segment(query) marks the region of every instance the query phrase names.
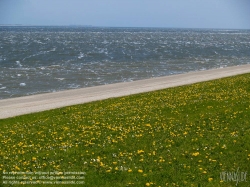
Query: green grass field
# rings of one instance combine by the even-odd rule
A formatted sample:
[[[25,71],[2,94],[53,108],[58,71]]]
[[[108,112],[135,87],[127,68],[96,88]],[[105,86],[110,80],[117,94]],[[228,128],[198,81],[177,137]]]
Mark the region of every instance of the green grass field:
[[[72,185],[76,186],[117,186],[215,186],[250,186],[250,177],[248,173],[242,178],[242,174],[250,171],[250,74],[238,76],[146,93],[94,102],[33,114],[2,120],[0,120],[0,170],[3,182],[3,172],[86,172],[84,185]],[[229,174],[238,172],[238,181],[233,181],[228,174],[225,181],[221,179],[221,172]],[[37,184],[33,186],[66,186],[64,185],[41,185]],[[0,186],[11,186],[3,183]]]

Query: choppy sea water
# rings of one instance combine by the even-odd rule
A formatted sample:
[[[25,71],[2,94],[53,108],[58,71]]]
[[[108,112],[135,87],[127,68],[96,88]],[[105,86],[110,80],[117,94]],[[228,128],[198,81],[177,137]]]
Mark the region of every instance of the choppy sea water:
[[[175,29],[153,28],[104,28],[82,27],[14,27],[0,26],[0,99],[64,90],[69,89],[80,88],[149,78],[183,73],[191,71],[198,71],[215,68],[219,68],[250,63],[250,30],[216,30],[194,29]]]

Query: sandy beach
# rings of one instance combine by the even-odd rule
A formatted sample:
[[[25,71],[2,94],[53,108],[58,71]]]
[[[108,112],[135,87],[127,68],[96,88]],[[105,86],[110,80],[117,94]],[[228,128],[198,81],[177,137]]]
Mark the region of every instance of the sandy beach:
[[[0,100],[0,119],[2,119],[21,115],[53,109],[72,105],[81,104],[89,102],[111,98],[146,92],[157,90],[200,82],[212,80],[246,73],[250,73],[250,64],[244,65],[224,68],[201,71],[191,72],[183,74],[174,75],[161,77],[142,80],[131,82],[125,82],[119,83],[79,89],[69,90],[58,92],[42,94],[35,95],[8,99]]]

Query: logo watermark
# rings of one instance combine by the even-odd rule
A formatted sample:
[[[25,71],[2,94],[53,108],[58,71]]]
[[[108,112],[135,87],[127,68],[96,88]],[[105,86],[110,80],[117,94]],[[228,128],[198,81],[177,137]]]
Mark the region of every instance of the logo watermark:
[[[220,172],[220,180],[224,182],[236,182],[236,186],[237,186],[239,182],[247,182],[247,172],[241,172],[240,173],[239,168],[237,168],[237,171],[233,172],[228,172],[226,171]]]

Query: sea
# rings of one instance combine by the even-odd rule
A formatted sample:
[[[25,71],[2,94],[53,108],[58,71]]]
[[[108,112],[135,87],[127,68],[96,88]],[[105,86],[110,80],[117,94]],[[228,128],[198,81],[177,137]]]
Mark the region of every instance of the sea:
[[[147,28],[120,28],[98,27],[66,26],[0,26],[0,99],[4,99],[37,94],[102,85],[123,82],[127,82],[150,78],[184,73],[192,71],[200,71],[217,68],[222,68],[250,63],[250,30],[203,29]]]

